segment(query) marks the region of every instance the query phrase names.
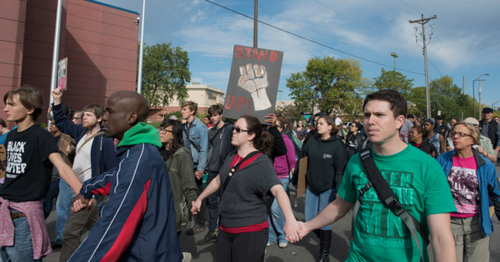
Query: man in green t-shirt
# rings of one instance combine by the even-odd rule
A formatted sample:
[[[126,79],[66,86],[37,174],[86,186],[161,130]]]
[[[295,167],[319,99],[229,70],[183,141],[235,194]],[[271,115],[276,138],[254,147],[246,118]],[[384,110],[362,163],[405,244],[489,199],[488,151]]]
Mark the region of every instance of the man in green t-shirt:
[[[449,212],[456,211],[446,178],[438,162],[426,154],[400,140],[399,135],[399,130],[405,121],[405,117],[407,113],[407,104],[403,96],[394,90],[383,90],[371,94],[366,97],[363,107],[365,120],[364,124],[367,136],[373,145],[372,156],[383,177],[398,197],[399,201],[408,212],[423,226],[426,233],[430,233],[435,257],[435,261],[456,261],[455,244],[451,232],[450,217]],[[419,250],[413,240],[410,232],[402,220],[383,204],[373,188],[369,188],[362,197],[359,209],[354,224],[354,236],[347,261],[420,261],[421,257]],[[350,160],[345,171],[342,183],[339,188],[336,200],[331,203],[314,219],[305,223],[300,223],[302,238],[311,231],[332,223],[343,217],[356,203],[360,190],[369,182],[357,153]],[[426,247],[423,241],[420,237],[424,261],[429,261]]]

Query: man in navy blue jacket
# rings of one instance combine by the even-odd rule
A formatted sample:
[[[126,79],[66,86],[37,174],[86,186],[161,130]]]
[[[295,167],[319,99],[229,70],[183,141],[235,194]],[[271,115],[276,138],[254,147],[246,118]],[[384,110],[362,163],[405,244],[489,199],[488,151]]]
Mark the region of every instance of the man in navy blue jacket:
[[[114,146],[114,142],[112,138],[105,137],[101,129],[100,124],[105,109],[99,105],[89,105],[85,107],[82,113],[82,125],[77,125],[71,122],[64,114],[61,101],[62,91],[57,87],[53,92],[54,101],[52,109],[54,116],[55,123],[59,130],[75,139],[76,145],[76,153],[73,165],[73,169],[82,183],[91,178],[98,176],[116,166],[116,156]],[[73,192],[61,181],[59,196],[60,200],[57,220],[56,225],[56,232],[59,224],[59,230],[58,235],[61,235],[60,229],[62,223],[62,247],[60,261],[67,261],[81,243],[82,230],[86,228],[90,230],[99,218],[97,203],[93,203],[90,209],[77,213],[70,212],[72,195],[79,192]],[[57,248],[57,237],[53,245]]]
[[[147,117],[149,110],[146,100],[139,94],[129,91],[119,91],[110,96],[107,103],[102,126],[106,136],[120,140],[117,146],[117,154],[119,165],[111,170],[85,182],[74,204],[73,211],[77,211],[87,207],[92,195],[110,195],[109,200],[102,212],[101,217],[95,226],[91,229],[87,238],[68,261],[159,261],[180,262],[182,258],[176,230],[174,205],[172,192],[167,168],[158,150],[161,145],[159,134],[155,128],[144,123]]]

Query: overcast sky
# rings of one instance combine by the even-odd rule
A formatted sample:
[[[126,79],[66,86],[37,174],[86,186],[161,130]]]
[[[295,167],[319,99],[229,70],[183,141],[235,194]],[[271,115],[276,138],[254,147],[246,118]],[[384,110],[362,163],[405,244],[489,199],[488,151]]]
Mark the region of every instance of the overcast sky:
[[[360,60],[364,77],[371,79],[380,75],[380,69],[393,70],[394,62],[390,52],[395,52],[400,56],[396,60],[396,69],[414,81],[415,86],[425,86],[424,61],[422,50],[422,27],[418,24],[410,24],[408,20],[419,20],[422,13],[425,18],[437,15],[435,19],[426,24],[426,33],[428,42],[429,81],[447,75],[453,77],[454,83],[461,87],[465,76],[465,93],[472,96],[472,82],[481,75],[489,72],[490,76],[483,76],[481,101],[489,105],[500,100],[500,0],[467,1],[463,0],[350,0],[260,0],[259,5],[259,20],[323,45],[319,45],[259,23],[258,42],[259,48],[263,48],[284,51],[284,57],[280,83],[280,88],[283,92],[282,100],[288,100],[289,91],[285,80],[293,73],[303,71],[309,58],[331,56],[338,58],[351,58]],[[253,20],[227,10],[204,0],[146,0],[145,41],[148,45],[165,42],[178,46],[189,52],[192,82],[200,82],[223,90],[227,88],[234,44],[253,46]],[[216,3],[244,14],[253,17],[254,0],[217,0]],[[100,0],[104,2],[141,13],[142,0]],[[475,82],[476,100],[478,95],[478,82]],[[500,101],[495,106],[500,106]]]

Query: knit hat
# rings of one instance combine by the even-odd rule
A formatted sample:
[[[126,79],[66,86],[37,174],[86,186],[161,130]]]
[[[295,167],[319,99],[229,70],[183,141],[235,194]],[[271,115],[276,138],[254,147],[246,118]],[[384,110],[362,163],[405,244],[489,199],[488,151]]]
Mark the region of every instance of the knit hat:
[[[426,123],[429,123],[434,126],[436,125],[436,120],[434,118],[430,118],[426,120]]]

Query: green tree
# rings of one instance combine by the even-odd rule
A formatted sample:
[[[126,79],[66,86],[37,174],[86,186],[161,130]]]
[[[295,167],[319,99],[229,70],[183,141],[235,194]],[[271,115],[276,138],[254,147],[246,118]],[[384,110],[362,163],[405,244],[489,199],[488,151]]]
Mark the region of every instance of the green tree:
[[[433,80],[429,83],[431,104],[431,117],[436,117],[440,110],[446,121],[450,121],[452,117],[457,116],[462,119],[462,113],[464,117],[472,116],[472,99],[467,95],[462,94],[462,89],[453,83],[453,78],[449,76],[445,76]],[[416,87],[411,90],[410,95],[410,104],[415,106],[407,111],[419,115],[426,115],[426,98],[425,87]]]
[[[409,94],[413,86],[413,79],[407,79],[407,77],[401,73],[397,71],[392,70],[386,71],[383,67],[381,70],[381,75],[373,79],[374,81],[369,87],[369,93],[377,91],[386,89],[390,89],[395,90],[402,94],[406,99]]]
[[[327,114],[340,111],[343,112],[353,108],[351,99],[358,97],[355,90],[363,84],[362,77],[362,72],[359,61],[350,59],[336,59],[332,57],[326,57],[322,58],[316,57],[309,60],[305,71],[297,73],[292,73],[290,78],[287,79],[287,86],[291,91],[291,95],[297,105],[312,109],[317,104],[320,110]]]
[[[180,47],[172,47],[170,43],[163,43],[150,46],[144,45],[143,73],[142,88],[142,94],[146,99],[150,106],[166,106],[170,104],[175,97],[179,101],[183,101],[188,98],[186,83],[191,81],[191,74],[189,70],[189,60],[187,51],[183,51]]]

